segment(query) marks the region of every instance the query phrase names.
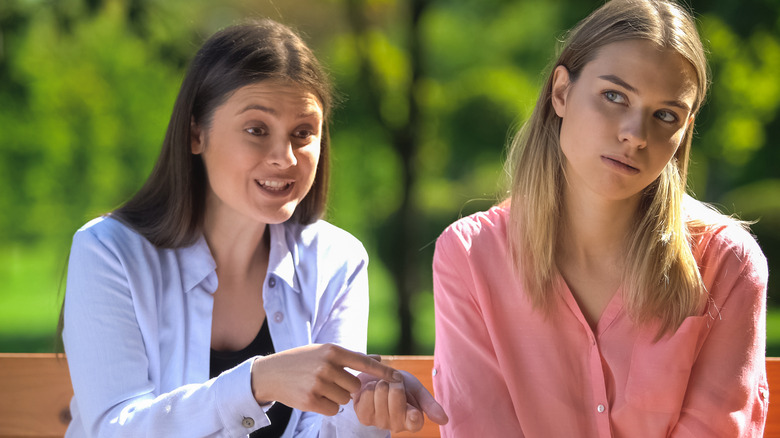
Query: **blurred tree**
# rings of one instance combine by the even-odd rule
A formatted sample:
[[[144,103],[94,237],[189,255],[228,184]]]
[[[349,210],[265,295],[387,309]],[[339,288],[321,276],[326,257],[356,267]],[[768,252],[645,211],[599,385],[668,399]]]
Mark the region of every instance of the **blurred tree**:
[[[299,28],[331,71],[343,99],[335,114],[332,191],[328,219],[358,236],[369,250],[372,296],[369,338],[373,352],[431,353],[434,340],[430,261],[436,236],[456,218],[487,208],[507,193],[502,163],[505,146],[534,105],[545,68],[553,58],[556,40],[603,0],[324,0],[228,0],[216,3],[205,0],[6,0],[0,4],[0,165],[1,250],[40,243],[63,257],[72,232],[87,220],[117,206],[142,183],[155,161],[184,68],[202,41],[216,29],[248,16],[268,16]],[[776,0],[692,0],[710,56],[714,80],[710,99],[697,120],[690,189],[700,198],[750,219],[761,219],[753,228],[769,259],[772,273],[780,269],[780,154],[770,141],[779,135],[780,5]],[[771,277],[770,297],[776,295],[775,277]]]
[[[386,134],[392,147],[397,153],[400,160],[400,177],[397,181],[400,185],[401,199],[397,210],[380,229],[381,234],[391,237],[379,242],[380,255],[392,273],[397,291],[397,308],[400,330],[397,350],[404,355],[415,351],[412,316],[412,297],[420,286],[418,274],[420,263],[417,249],[419,245],[418,226],[420,216],[412,197],[417,178],[414,163],[420,141],[421,115],[420,106],[414,94],[422,75],[422,52],[420,19],[427,5],[426,0],[410,0],[405,19],[400,25],[404,36],[404,47],[397,48],[395,60],[401,65],[392,65],[381,54],[386,51],[374,46],[383,43],[381,36],[370,32],[364,0],[347,0],[346,10],[352,30],[359,65],[358,90],[370,104],[364,107]]]
[[[509,138],[528,115],[536,99],[543,72],[553,58],[556,40],[602,1],[436,1],[350,0],[344,2],[352,27],[352,35],[338,36],[331,50],[338,81],[348,97],[337,132],[352,138],[371,139],[358,165],[364,175],[372,173],[395,173],[393,203],[397,209],[393,214],[359,216],[351,220],[358,227],[368,227],[385,265],[394,273],[400,324],[399,351],[431,350],[432,332],[429,320],[411,317],[412,327],[406,306],[412,306],[415,314],[432,314],[430,295],[430,262],[435,238],[445,226],[462,215],[487,208],[506,193],[501,158]],[[756,21],[734,16],[733,2],[700,2],[707,6],[697,15],[715,76],[710,100],[699,118],[691,180],[692,191],[700,198],[749,219],[762,218],[754,228],[772,263],[778,250],[778,216],[777,149],[766,147],[770,129],[777,133],[778,84],[777,80],[778,4],[763,2],[738,6]],[[391,148],[374,160],[374,150]],[[379,220],[380,226],[371,226],[370,216]],[[415,133],[405,138],[399,133]]]

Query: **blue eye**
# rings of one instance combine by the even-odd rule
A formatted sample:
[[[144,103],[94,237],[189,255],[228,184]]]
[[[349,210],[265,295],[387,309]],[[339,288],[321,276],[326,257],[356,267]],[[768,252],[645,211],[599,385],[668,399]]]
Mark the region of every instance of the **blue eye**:
[[[609,90],[602,93],[603,95],[608,101],[616,103],[625,103],[625,97],[620,93],[615,91]]]
[[[666,110],[661,110],[656,112],[656,117],[661,120],[668,123],[673,123],[677,121],[678,117],[673,112]]]

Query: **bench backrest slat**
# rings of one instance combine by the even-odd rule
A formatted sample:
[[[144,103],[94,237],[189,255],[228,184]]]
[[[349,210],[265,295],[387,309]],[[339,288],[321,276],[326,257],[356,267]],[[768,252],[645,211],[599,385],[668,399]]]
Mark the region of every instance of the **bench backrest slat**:
[[[69,404],[72,393],[67,363],[64,357],[51,354],[0,353],[0,438],[14,437],[23,438],[27,437],[46,438],[63,437],[69,418]],[[433,393],[432,376],[433,360],[431,356],[383,356],[382,361],[395,368],[407,371],[413,374]],[[780,438],[780,407],[774,408],[770,405],[764,438]],[[770,388],[780,388],[780,358],[767,358],[766,363]],[[393,434],[393,438],[400,437],[436,438],[440,436],[438,426],[427,420],[424,428],[415,434],[405,433]]]
[[[774,357],[766,358],[766,366],[768,383],[770,390],[770,402],[764,434],[764,438],[780,438],[780,403],[773,405],[772,402],[772,388],[780,388],[780,358]],[[780,390],[777,391],[774,396],[780,398]]]
[[[54,354],[20,354],[0,353],[0,437],[63,437],[70,418],[69,403],[72,396],[72,389],[65,356],[58,357]]]
[[[407,371],[417,377],[429,391],[433,394],[432,374],[433,364],[433,360],[432,356],[382,356],[382,362],[396,369]],[[392,434],[392,438],[400,437],[439,438],[440,434],[438,425],[430,421],[426,418],[423,428],[414,434],[406,432],[402,433]]]

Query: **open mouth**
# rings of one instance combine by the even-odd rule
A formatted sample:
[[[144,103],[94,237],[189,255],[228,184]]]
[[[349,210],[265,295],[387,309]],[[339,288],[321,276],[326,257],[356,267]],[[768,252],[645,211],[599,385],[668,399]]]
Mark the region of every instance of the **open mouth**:
[[[256,184],[261,188],[267,191],[272,192],[281,193],[286,191],[290,189],[294,185],[294,181],[263,180],[255,180]]]

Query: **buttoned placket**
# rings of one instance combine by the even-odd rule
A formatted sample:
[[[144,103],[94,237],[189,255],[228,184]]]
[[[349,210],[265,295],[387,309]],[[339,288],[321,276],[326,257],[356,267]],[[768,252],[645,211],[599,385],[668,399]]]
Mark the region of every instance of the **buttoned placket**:
[[[279,301],[279,297],[278,282],[275,276],[270,275],[266,283],[267,287],[267,292],[264,296],[266,310],[269,311],[268,317],[269,321],[278,324],[282,323],[285,319],[285,315]]]
[[[596,336],[589,327],[587,327],[590,346],[590,352],[589,356],[590,362],[591,379],[593,391],[592,415],[594,415],[598,430],[598,436],[605,438],[611,437],[611,427],[609,417],[609,406],[604,375],[604,371],[603,362]]]
[[[565,299],[566,303],[571,311],[580,323],[587,338],[590,379],[592,383],[592,397],[590,415],[594,415],[594,421],[597,427],[599,438],[611,438],[610,409],[605,377],[605,373],[602,356],[599,347],[597,335],[588,323],[565,282],[563,282],[568,293]],[[604,318],[609,304],[600,318]]]

